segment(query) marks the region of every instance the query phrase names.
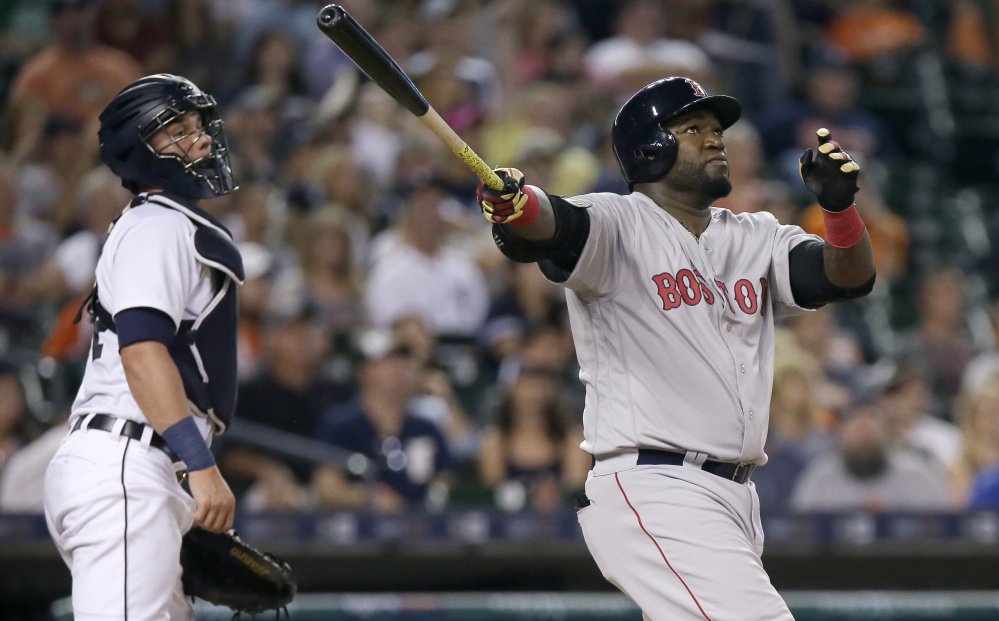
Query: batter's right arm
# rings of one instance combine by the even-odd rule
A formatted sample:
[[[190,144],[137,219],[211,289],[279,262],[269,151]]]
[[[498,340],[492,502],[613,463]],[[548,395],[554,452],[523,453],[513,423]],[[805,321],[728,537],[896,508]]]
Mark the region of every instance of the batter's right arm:
[[[539,188],[525,185],[525,178],[522,172],[515,168],[498,168],[493,171],[505,182],[504,188],[498,191],[490,189],[480,181],[477,190],[477,200],[486,219],[495,224],[509,226],[516,232],[517,236],[530,241],[547,241],[553,238],[557,230],[554,210],[546,193]]]
[[[503,168],[495,170],[506,182],[504,189],[498,192],[490,190],[480,183],[477,192],[477,199],[486,219],[493,223],[493,237],[496,244],[507,257],[518,262],[541,262],[542,269],[548,277],[556,281],[563,281],[572,271],[589,236],[589,215],[587,210],[574,207],[563,198],[549,195],[540,188],[525,185],[524,175],[515,168]]]
[[[164,436],[171,448],[183,458],[190,447],[186,451],[172,442],[173,430],[186,431],[185,427],[193,423],[179,371],[164,344],[155,340],[142,340],[122,347],[120,354],[129,388],[138,405],[155,430]],[[197,504],[193,516],[196,523],[203,528],[215,532],[222,532],[232,527],[235,507],[235,497],[212,460],[210,466],[202,467],[189,463],[189,482],[192,495]],[[188,432],[181,436],[181,441],[194,440]],[[196,440],[204,444],[204,440],[198,435]]]

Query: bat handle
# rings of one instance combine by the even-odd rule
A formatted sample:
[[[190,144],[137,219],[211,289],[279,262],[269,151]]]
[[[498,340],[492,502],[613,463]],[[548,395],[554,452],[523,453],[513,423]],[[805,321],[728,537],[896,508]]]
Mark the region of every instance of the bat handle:
[[[454,154],[464,161],[467,167],[482,180],[487,187],[494,190],[503,190],[504,182],[474,150],[463,140],[454,131],[440,116],[432,106],[426,113],[418,118],[440,138],[444,141]]]

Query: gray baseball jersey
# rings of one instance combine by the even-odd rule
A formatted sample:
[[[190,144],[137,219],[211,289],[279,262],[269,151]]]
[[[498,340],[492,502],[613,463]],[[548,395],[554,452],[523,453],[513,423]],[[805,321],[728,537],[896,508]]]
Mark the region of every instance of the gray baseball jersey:
[[[795,226],[783,226],[769,213],[739,214],[711,207],[710,222],[699,240],[644,194],[590,194],[570,201],[589,210],[589,234],[580,257],[565,283],[571,326],[586,393],[583,447],[597,458],[586,484],[587,504],[577,513],[586,544],[604,576],[639,604],[647,620],[669,619],[785,621],[793,618],[762,567],[763,536],[758,497],[751,481],[743,485],[700,469],[706,460],[765,463],[764,451],[773,375],[774,312],[794,305],[789,272],[789,249],[812,237]],[[684,452],[683,466],[640,463],[637,448]]]
[[[711,221],[698,242],[680,223],[640,192],[625,196],[592,193],[571,200],[589,211],[590,233],[580,259],[564,285],[581,378],[586,387],[584,449],[597,456],[640,447],[697,452],[719,461],[763,463],[772,382],[775,309],[795,306],[790,286],[788,252],[806,239],[820,239],[795,226],[782,225],[769,213],[734,214],[725,209],[711,207]]]

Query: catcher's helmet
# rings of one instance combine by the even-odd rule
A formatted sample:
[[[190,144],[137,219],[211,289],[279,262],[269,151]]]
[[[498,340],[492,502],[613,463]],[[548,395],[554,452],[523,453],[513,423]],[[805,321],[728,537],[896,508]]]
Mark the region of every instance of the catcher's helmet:
[[[163,189],[183,197],[194,199],[219,196],[235,190],[237,186],[233,177],[222,123],[215,99],[202,91],[188,79],[170,74],[157,74],[141,78],[122,89],[100,114],[99,138],[101,160],[121,179],[124,186],[136,194],[144,186]],[[192,110],[201,116],[202,130],[212,141],[210,153],[193,161],[175,154],[157,153],[148,141],[157,131]]]
[[[680,77],[668,77],[656,81],[644,87],[636,93],[624,104],[614,120],[611,137],[614,151],[624,177],[631,189],[635,183],[655,181],[666,174],[675,162],[678,148],[675,136],[665,127],[667,121],[686,111],[697,108],[706,108],[718,117],[723,129],[727,129],[740,118],[742,110],[741,104],[734,98],[727,96],[708,96],[698,83],[688,78]]]

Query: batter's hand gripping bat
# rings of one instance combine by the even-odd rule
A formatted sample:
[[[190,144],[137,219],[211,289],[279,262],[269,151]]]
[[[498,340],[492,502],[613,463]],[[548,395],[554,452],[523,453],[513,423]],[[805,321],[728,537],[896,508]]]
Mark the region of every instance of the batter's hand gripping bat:
[[[411,79],[378,42],[340,5],[332,4],[325,7],[318,13],[317,22],[319,29],[341,49],[366,75],[414,115],[435,134],[492,190],[503,190],[504,184],[502,180],[440,116],[414,84]]]

